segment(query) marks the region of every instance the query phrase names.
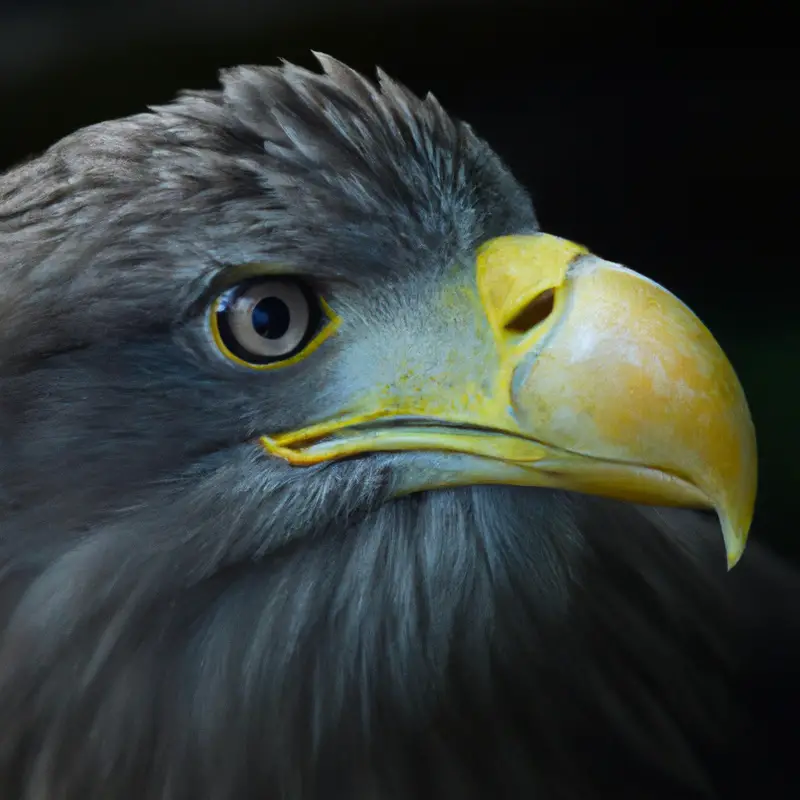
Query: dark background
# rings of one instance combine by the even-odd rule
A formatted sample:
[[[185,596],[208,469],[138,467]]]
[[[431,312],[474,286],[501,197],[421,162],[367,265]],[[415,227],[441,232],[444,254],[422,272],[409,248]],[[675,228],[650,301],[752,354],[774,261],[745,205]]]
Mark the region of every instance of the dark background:
[[[214,87],[218,67],[245,62],[273,63],[281,57],[312,66],[311,48],[326,51],[369,73],[378,64],[418,92],[433,91],[450,111],[467,120],[492,143],[534,195],[544,229],[586,244],[600,255],[643,271],[680,295],[703,318],[730,355],[749,396],[759,435],[761,483],[754,535],[800,560],[800,540],[792,512],[800,486],[798,404],[800,385],[800,324],[797,319],[795,228],[800,170],[795,49],[725,47],[738,25],[751,42],[764,30],[774,42],[785,32],[780,21],[746,13],[691,16],[678,4],[647,3],[647,13],[609,2],[449,0],[282,0],[274,2],[162,0],[59,3],[29,0],[0,10],[0,170],[41,149],[77,127],[168,100],[178,89]],[[665,47],[664,42],[694,42],[702,47]]]

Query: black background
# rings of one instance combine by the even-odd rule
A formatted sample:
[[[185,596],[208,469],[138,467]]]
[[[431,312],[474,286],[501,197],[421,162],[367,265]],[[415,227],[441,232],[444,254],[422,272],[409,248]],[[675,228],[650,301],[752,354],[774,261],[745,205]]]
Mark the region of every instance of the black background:
[[[786,30],[780,20],[706,8],[707,16],[691,15],[678,4],[647,3],[648,14],[618,3],[487,0],[352,0],[210,1],[203,4],[181,0],[59,4],[40,0],[0,10],[0,169],[41,150],[76,127],[167,101],[179,88],[212,88],[218,67],[239,63],[274,63],[280,56],[312,67],[311,49],[323,50],[371,74],[376,63],[420,93],[431,89],[451,112],[469,121],[500,153],[533,193],[544,229],[584,243],[600,255],[643,271],[680,295],[703,318],[730,355],[749,396],[759,435],[761,484],[754,534],[793,558],[800,558],[793,494],[800,490],[798,399],[800,387],[800,325],[797,321],[795,226],[798,204],[800,125],[797,121],[796,50],[788,48],[725,47],[736,39],[778,41]]]

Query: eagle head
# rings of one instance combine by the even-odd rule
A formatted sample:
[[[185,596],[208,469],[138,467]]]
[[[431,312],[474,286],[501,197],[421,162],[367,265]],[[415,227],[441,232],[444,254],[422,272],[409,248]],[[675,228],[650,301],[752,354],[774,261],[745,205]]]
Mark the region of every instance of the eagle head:
[[[220,91],[190,92],[146,113],[81,129],[0,179],[0,711],[0,787],[18,800],[249,800],[528,797],[601,797],[607,771],[618,769],[635,790],[656,774],[665,793],[702,783],[687,736],[719,722],[725,661],[722,541],[731,566],[743,551],[755,495],[755,439],[743,390],[716,340],[681,301],[653,281],[540,229],[529,196],[485,142],[428,96],[422,100],[380,72],[377,84],[321,55],[322,74],[289,65],[226,69]]]

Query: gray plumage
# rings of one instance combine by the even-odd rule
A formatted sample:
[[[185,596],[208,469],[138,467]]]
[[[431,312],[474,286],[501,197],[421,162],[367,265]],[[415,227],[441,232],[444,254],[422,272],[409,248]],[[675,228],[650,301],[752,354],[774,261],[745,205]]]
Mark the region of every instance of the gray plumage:
[[[414,454],[380,454],[301,470],[267,456],[252,440],[265,431],[297,428],[352,391],[360,376],[380,367],[386,341],[423,349],[458,330],[425,331],[426,288],[489,237],[538,229],[530,199],[497,157],[466,125],[451,119],[431,96],[422,101],[383,75],[376,87],[337,62],[322,56],[322,76],[291,66],[226,70],[220,92],[192,92],[150,112],[80,130],[0,180],[0,796],[28,800],[261,800],[284,799],[703,797],[722,791],[717,760],[735,752],[744,715],[734,703],[744,657],[735,638],[755,619],[731,588],[777,568],[755,548],[734,577],[725,576],[717,523],[703,514],[638,507],[546,490],[476,487],[389,499],[398,472],[413,467]],[[252,262],[276,263],[335,297],[343,329],[309,365],[266,373],[247,372],[219,358],[205,336],[205,310],[227,268]]]

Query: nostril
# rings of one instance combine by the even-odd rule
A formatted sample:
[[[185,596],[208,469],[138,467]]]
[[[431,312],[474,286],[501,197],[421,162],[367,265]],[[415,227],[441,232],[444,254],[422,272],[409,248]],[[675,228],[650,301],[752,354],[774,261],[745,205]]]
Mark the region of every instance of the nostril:
[[[546,289],[529,302],[510,320],[504,326],[507,331],[519,334],[526,333],[546,319],[552,313],[554,306],[554,289]]]

